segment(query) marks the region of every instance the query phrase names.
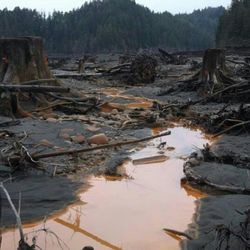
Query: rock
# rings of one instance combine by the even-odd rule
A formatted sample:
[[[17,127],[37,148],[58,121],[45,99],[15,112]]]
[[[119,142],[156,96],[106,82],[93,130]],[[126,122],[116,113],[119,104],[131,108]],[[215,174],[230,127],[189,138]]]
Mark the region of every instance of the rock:
[[[83,135],[79,134],[80,135],[72,136],[71,139],[74,143],[79,143],[80,144],[85,142],[85,137]]]
[[[111,120],[104,122],[107,124],[105,125],[112,126],[116,124],[116,122],[112,120]]]
[[[54,123],[58,122],[57,121],[57,119],[53,118],[49,118],[45,121],[49,122]]]
[[[61,130],[59,134],[59,138],[63,138],[62,139],[70,141],[71,140],[71,136],[75,135],[74,134],[74,129],[70,128],[65,128]]]
[[[170,146],[166,148],[168,151],[174,151],[175,149],[175,147],[172,147]]]
[[[82,249],[83,250],[94,250],[94,248],[90,246],[87,246]]]
[[[70,133],[74,131],[74,129],[70,128],[65,128],[60,131],[63,133]]]
[[[57,119],[58,117],[58,115],[53,113],[42,113],[43,118],[47,120],[48,119],[52,118]]]
[[[50,147],[54,146],[53,143],[52,143],[46,139],[42,139],[39,143],[39,145],[43,146]]]
[[[67,133],[60,132],[59,135],[59,137],[65,140],[70,140],[71,138],[69,134]]]
[[[112,115],[116,115],[120,113],[119,112],[117,109],[113,109],[111,112]]]
[[[97,144],[95,145],[107,144],[109,140],[107,136],[106,135],[102,133],[103,134],[98,134],[91,137],[87,140],[89,144]]]
[[[88,125],[87,130],[91,132],[96,132],[100,130],[101,129],[94,126],[89,126]]]

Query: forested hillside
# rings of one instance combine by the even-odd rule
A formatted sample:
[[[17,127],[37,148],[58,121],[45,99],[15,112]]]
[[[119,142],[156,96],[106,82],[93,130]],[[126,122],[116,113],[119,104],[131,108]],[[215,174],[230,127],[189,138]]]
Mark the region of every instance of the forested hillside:
[[[217,32],[216,39],[218,46],[250,46],[250,0],[233,0],[231,6],[220,19]]]
[[[48,16],[33,10],[16,8],[12,11],[5,9],[0,12],[0,37],[15,36],[24,36],[33,35],[42,36],[45,41],[46,48],[49,52],[70,53],[97,52],[112,52],[131,50],[138,50],[139,48],[160,47],[167,49],[187,50],[194,49],[201,49],[213,46],[215,41],[215,33],[219,18],[226,10],[222,7],[205,9],[196,11],[189,15],[183,14],[174,16],[167,12],[161,13],[155,13],[131,0],[96,0],[89,3],[85,3],[81,8],[65,13],[55,12]]]

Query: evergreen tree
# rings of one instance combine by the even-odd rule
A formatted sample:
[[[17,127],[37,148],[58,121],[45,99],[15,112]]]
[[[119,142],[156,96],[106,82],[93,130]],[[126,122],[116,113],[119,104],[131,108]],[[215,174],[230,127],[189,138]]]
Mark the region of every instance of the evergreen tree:
[[[34,10],[16,8],[12,11],[5,9],[0,11],[0,37],[15,36],[23,36],[34,35],[43,37],[47,51],[53,53],[118,52],[130,50],[136,51],[141,48],[161,47],[167,49],[177,49],[181,50],[202,49],[214,46],[214,42],[215,32],[219,17],[225,12],[224,8],[210,8],[196,11],[189,15],[173,15],[167,12],[161,13],[154,13],[147,8],[139,5],[132,0],[95,0],[89,3],[86,3],[81,7],[65,13],[55,11],[46,17],[44,13],[40,13]],[[248,26],[243,26],[241,32],[248,30]]]

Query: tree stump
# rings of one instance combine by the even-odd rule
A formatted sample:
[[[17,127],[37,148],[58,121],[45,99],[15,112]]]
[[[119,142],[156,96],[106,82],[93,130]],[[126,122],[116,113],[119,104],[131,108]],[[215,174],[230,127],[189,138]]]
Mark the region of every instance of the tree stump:
[[[84,64],[85,60],[83,59],[79,59],[78,64],[78,73],[83,73],[84,71],[84,67],[85,69]]]
[[[213,93],[214,89],[218,87],[219,88],[224,85],[223,84],[223,79],[222,81],[221,76],[225,70],[226,69],[225,64],[225,50],[219,49],[207,49],[204,54],[203,58],[203,62],[201,74],[201,80],[204,85],[205,89],[207,90],[211,93]]]
[[[37,37],[21,37],[19,38],[6,38],[0,39],[0,82],[8,84],[19,84],[26,81],[51,78],[51,74],[48,67],[48,63],[43,53],[43,43],[41,38]],[[18,103],[20,98],[21,94],[12,94],[4,92],[0,94],[0,110],[6,115],[14,115],[20,113],[21,109]]]
[[[18,83],[31,80],[42,79],[47,79],[51,77],[51,75],[46,62],[46,58],[43,53],[43,43],[41,38],[37,37],[25,37],[21,38],[8,38],[0,39],[0,57],[3,59],[0,63],[0,82],[9,83]]]

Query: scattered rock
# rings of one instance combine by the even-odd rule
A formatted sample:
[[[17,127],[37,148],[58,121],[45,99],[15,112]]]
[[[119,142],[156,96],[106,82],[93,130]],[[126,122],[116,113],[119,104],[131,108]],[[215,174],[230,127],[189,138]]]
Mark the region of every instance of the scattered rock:
[[[94,250],[94,248],[90,246],[87,246],[82,249],[83,250]]]
[[[54,123],[58,122],[57,121],[57,119],[53,118],[49,118],[45,121],[49,122]]]
[[[63,133],[70,133],[74,131],[74,129],[70,128],[65,128],[60,131]]]
[[[100,130],[100,128],[93,126],[89,126],[88,125],[87,130],[91,132],[96,132]]]
[[[89,144],[94,144],[98,145],[107,144],[109,140],[107,136],[106,135],[102,133],[103,134],[98,134],[91,137],[87,140]]]
[[[112,115],[116,115],[120,113],[119,112],[117,109],[113,109],[111,113]]]
[[[168,151],[174,151],[175,149],[175,147],[172,147],[170,146],[166,148]]]
[[[71,138],[69,134],[67,133],[62,133],[62,131],[59,135],[59,137],[65,140],[70,140]]]
[[[83,135],[79,134],[80,135],[72,136],[71,139],[74,143],[79,143],[80,144],[84,143],[86,139],[85,138]]]
[[[51,147],[55,146],[52,144],[54,143],[52,143],[46,139],[42,139],[39,143],[40,146]]]

